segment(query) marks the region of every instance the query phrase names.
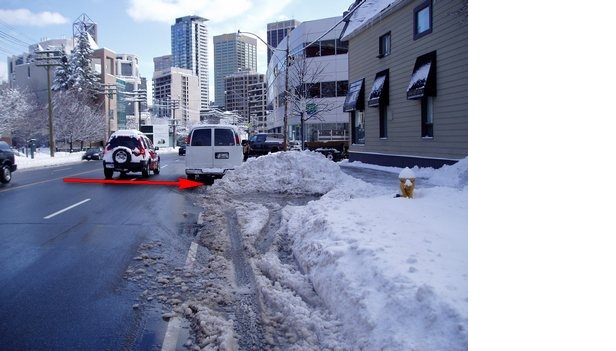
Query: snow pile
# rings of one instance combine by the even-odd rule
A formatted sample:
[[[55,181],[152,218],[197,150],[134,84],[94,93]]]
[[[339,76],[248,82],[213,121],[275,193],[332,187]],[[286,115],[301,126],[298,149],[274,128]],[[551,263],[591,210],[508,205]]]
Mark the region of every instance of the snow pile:
[[[325,194],[320,200],[308,202],[306,206],[286,206],[282,211],[282,231],[288,235],[295,258],[325,305],[343,323],[342,328],[351,349],[432,350],[467,350],[468,328],[468,243],[468,159],[438,169],[413,167],[412,172],[427,185],[416,187],[415,199],[395,198],[390,190],[372,185],[343,174],[338,165],[317,154],[309,152],[282,152],[251,160],[212,186],[232,193],[263,192],[306,194]],[[257,266],[274,287],[285,286],[307,301],[312,300],[301,275],[285,271],[273,256],[265,255],[256,261]],[[246,233],[253,237],[265,221],[239,216]],[[295,306],[293,314],[301,310],[301,302],[293,303],[293,296],[284,299]],[[265,300],[274,304],[283,297],[277,292]],[[265,216],[263,207],[254,207],[256,218]],[[399,174],[402,169],[390,167],[389,172]],[[294,314],[299,321],[308,319]],[[392,182],[399,182],[394,175]]]
[[[53,157],[50,156],[49,149],[41,149],[40,151],[34,153],[34,158],[30,158],[30,152],[28,149],[28,156],[16,156],[15,161],[18,171],[24,169],[42,167],[55,166],[61,164],[80,163],[84,152],[75,152],[71,153],[65,152],[55,152]]]
[[[220,180],[216,182],[214,187],[231,193],[250,192],[260,192],[294,194],[315,194],[322,195],[333,189],[341,178],[347,177],[340,169],[337,164],[325,158],[322,154],[308,151],[302,152],[278,152],[255,158],[250,158],[235,170],[229,172]]]

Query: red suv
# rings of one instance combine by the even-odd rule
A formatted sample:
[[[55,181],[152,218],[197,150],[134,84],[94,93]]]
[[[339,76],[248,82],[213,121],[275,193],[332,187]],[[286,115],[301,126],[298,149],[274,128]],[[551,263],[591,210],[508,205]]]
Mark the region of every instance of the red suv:
[[[105,179],[111,179],[115,171],[119,172],[123,175],[129,172],[141,172],[143,177],[148,177],[151,171],[158,175],[160,171],[160,158],[157,152],[158,147],[154,147],[148,137],[144,134],[136,130],[118,130],[111,135],[103,151],[103,164]]]

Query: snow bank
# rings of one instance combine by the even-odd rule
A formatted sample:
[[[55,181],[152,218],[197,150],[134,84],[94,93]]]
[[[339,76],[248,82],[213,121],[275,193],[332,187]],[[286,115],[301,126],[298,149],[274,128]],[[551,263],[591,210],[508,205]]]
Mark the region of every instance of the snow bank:
[[[328,308],[343,322],[343,329],[352,349],[424,350],[466,350],[468,335],[468,260],[467,256],[468,222],[468,159],[438,169],[413,167],[412,171],[418,177],[424,179],[429,186],[415,188],[415,199],[396,198],[385,188],[366,183],[342,173],[338,165],[319,154],[306,152],[283,152],[252,159],[214,184],[213,188],[236,194],[251,192],[267,192],[301,194],[324,194],[319,201],[311,201],[305,206],[286,206],[283,211],[283,226],[292,241],[293,254]],[[270,276],[280,276],[277,263],[264,257],[259,267]],[[240,219],[250,231],[262,226],[263,221]],[[285,275],[285,285],[304,285],[299,277]],[[401,169],[393,167],[390,172],[399,173]],[[255,207],[257,217],[262,209]]]
[[[278,152],[255,158],[250,158],[238,168],[228,173],[220,180],[215,183],[214,187],[225,190],[231,193],[252,192],[285,193],[292,194],[313,194],[322,195],[333,189],[340,179],[347,177],[336,163],[329,161],[322,154],[309,151],[297,152]]]

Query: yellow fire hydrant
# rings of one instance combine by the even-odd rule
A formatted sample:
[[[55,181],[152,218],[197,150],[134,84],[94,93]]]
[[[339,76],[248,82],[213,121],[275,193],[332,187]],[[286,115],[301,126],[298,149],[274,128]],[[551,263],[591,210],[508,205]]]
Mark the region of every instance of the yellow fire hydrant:
[[[413,198],[413,195],[415,187],[415,181],[416,177],[413,171],[406,166],[399,174],[400,186],[401,196],[407,198]]]

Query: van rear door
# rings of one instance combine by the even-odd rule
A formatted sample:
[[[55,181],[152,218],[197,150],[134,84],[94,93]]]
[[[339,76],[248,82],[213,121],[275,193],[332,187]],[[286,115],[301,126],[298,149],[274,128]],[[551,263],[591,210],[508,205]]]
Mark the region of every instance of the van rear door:
[[[190,169],[200,169],[211,168],[213,167],[214,151],[212,147],[212,136],[213,130],[210,128],[195,128],[192,132],[190,143],[186,148],[186,167]]]
[[[232,169],[242,164],[243,160],[243,148],[239,141],[239,137],[237,136],[232,128],[214,128],[214,148],[213,162],[214,168],[228,169]]]

